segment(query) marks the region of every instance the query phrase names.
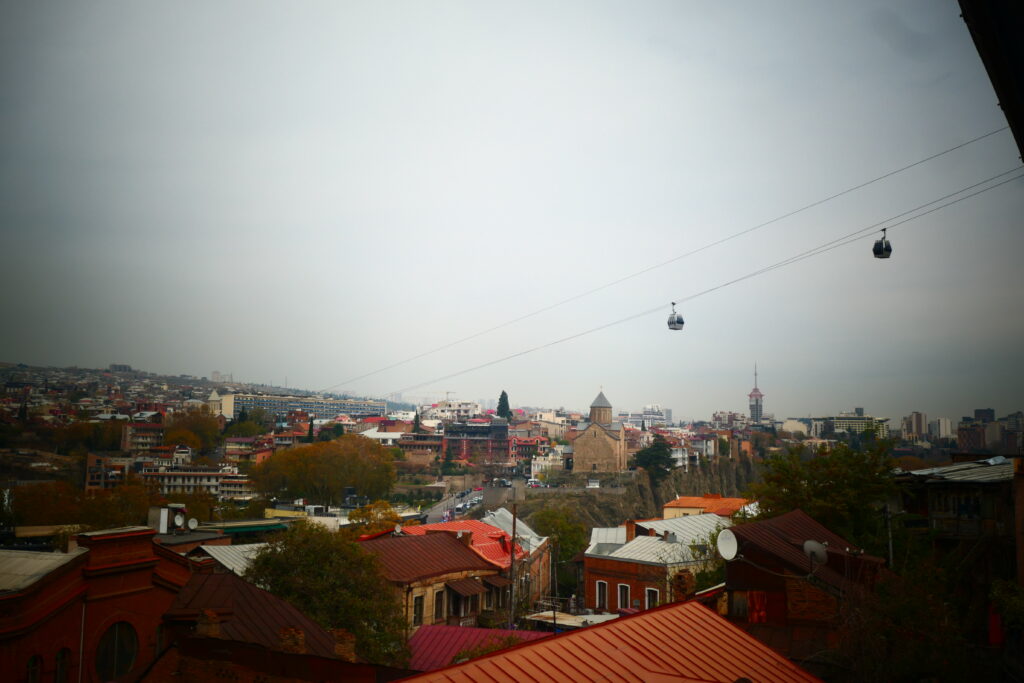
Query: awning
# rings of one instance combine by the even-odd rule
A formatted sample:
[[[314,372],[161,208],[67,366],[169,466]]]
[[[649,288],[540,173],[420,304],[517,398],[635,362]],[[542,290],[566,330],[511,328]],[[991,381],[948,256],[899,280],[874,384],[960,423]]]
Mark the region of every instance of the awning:
[[[491,575],[482,577],[484,582],[492,586],[499,588],[505,587],[512,584],[512,580],[499,575]]]
[[[466,597],[486,593],[487,589],[477,580],[470,578],[447,582],[446,586],[462,596]]]

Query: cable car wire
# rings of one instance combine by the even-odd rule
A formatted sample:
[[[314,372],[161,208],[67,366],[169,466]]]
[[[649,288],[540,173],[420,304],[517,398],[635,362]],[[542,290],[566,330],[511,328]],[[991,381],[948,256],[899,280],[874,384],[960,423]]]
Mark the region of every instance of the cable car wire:
[[[850,187],[786,213],[666,260],[662,261],[598,286],[501,323],[374,370],[342,381],[319,390],[326,393],[332,389],[361,380],[464,343],[583,298],[671,264],[732,240],[769,226],[836,199],[931,161],[1007,130],[1010,126],[1003,126],[909,164]]]
[[[783,268],[808,258],[829,252],[840,247],[858,243],[864,234],[877,230],[879,226],[886,224],[888,229],[900,226],[1017,180],[1024,178],[1024,173],[1020,174],[954,199],[950,198],[1021,170],[1020,166],[926,203],[880,222],[857,230],[775,263],[691,295],[673,299],[677,304],[697,298],[760,275]],[[664,302],[657,306],[619,319],[493,360],[401,389],[384,395],[402,393],[417,389],[495,365],[573,340],[629,321],[663,311]],[[937,206],[933,205],[946,199],[951,200]],[[933,207],[925,211],[907,216],[928,207]],[[889,222],[901,218],[896,223]]]

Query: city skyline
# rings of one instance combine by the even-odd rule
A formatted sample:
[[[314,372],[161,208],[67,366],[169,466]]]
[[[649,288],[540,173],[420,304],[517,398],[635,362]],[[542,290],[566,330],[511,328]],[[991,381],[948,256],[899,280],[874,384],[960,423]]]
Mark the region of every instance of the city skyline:
[[[1024,321],[1016,313],[1023,288],[1020,160],[995,94],[955,2],[760,5],[523,3],[510,7],[305,3],[289,10],[262,2],[96,4],[6,3],[0,10],[0,64],[9,93],[0,105],[0,245],[10,261],[0,275],[0,299],[9,324],[0,341],[0,362],[101,368],[119,362],[161,373],[206,376],[216,367],[240,380],[381,397],[394,393],[475,399],[507,391],[515,404],[585,408],[602,385],[617,411],[659,402],[680,419],[747,411],[751,364],[758,361],[766,412],[780,418],[863,408],[895,422],[914,410],[955,420],[982,405],[1003,414],[1018,410],[1024,373],[1018,359]],[[859,230],[859,240],[811,258],[770,267]],[[893,258],[873,259],[870,249],[886,219]],[[673,300],[686,322],[681,332],[664,325]]]

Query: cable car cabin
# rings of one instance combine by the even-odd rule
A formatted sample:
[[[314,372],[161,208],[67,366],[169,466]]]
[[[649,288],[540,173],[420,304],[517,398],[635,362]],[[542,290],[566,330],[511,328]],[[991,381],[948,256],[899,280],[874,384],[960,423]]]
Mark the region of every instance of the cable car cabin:
[[[886,236],[886,232],[883,228],[883,235],[881,239],[875,241],[873,248],[873,254],[875,258],[884,259],[890,258],[892,251],[892,247]]]
[[[672,311],[668,318],[668,329],[676,331],[684,329],[684,321],[683,316],[675,311],[675,301],[672,304]]]

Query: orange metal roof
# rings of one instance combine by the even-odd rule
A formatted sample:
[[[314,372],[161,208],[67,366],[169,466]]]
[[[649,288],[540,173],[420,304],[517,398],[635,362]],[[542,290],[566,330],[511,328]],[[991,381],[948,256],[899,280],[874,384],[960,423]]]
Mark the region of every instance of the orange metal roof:
[[[539,631],[521,631],[440,625],[426,625],[418,629],[409,641],[411,656],[409,668],[418,671],[429,671],[447,666],[451,663],[456,654],[469,649],[489,644],[497,644],[506,638],[513,637],[520,641],[531,641],[546,637],[552,634]]]
[[[706,494],[702,496],[681,496],[663,506],[667,508],[700,508],[703,512],[717,514],[721,516],[731,516],[750,503],[752,501],[742,498],[727,498],[717,494]]]
[[[510,564],[508,543],[511,536],[499,528],[480,521],[467,519],[448,522],[408,526],[403,526],[403,532],[412,535],[425,535],[433,531],[462,531],[472,533],[470,547],[483,558],[503,568],[508,568]],[[524,559],[528,554],[516,543],[516,559]]]
[[[820,680],[697,602],[671,604],[597,625],[527,643],[461,664],[403,679],[409,681],[492,682],[633,681],[640,683],[658,683],[696,681],[715,683],[731,683],[743,677],[761,683],[816,682]]]

